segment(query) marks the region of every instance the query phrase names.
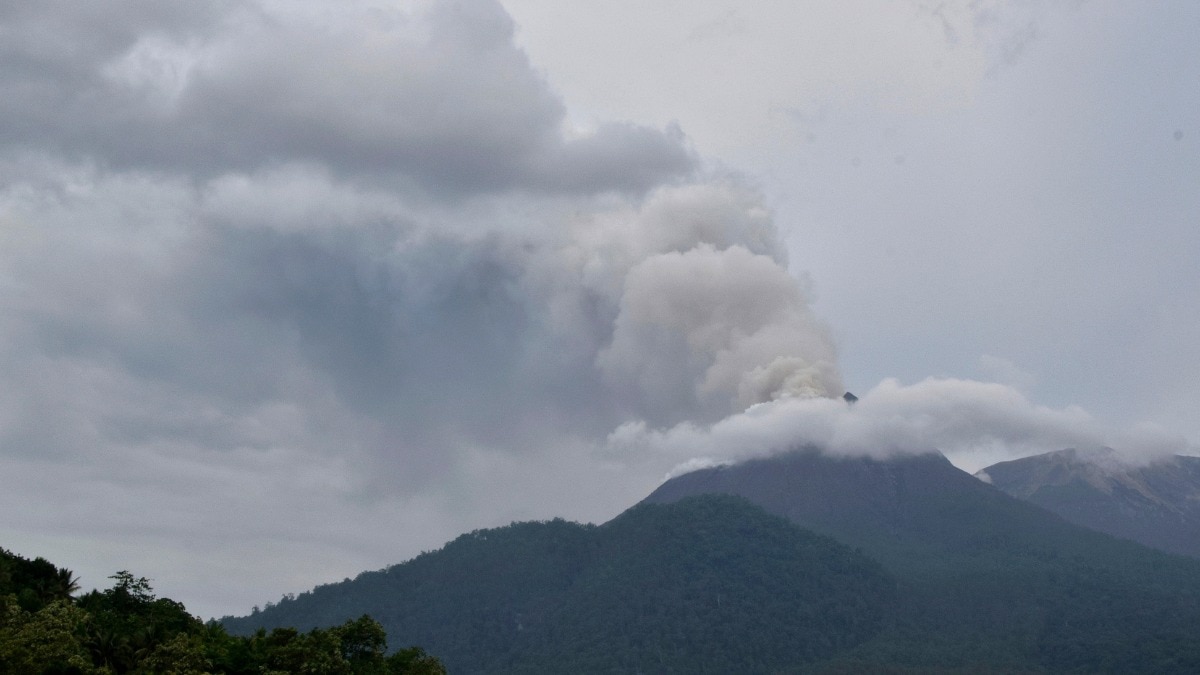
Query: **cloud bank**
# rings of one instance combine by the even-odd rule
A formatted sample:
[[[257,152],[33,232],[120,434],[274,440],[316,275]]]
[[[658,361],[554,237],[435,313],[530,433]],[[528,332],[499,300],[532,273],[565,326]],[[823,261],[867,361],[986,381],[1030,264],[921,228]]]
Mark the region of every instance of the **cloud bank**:
[[[413,554],[361,522],[395,523],[404,537],[426,547],[497,518],[561,515],[551,501],[576,496],[582,515],[612,495],[577,487],[596,477],[594,451],[621,422],[716,421],[753,403],[795,396],[840,395],[833,340],[812,313],[804,284],[790,274],[770,209],[751,183],[704,165],[677,127],[652,128],[621,122],[571,129],[558,97],[513,42],[513,24],[496,2],[423,2],[406,9],[364,3],[190,2],[186,8],[131,1],[91,10],[66,3],[0,5],[0,372],[0,449],[7,543],[79,568],[88,584],[125,567],[180,585],[163,589],[207,612],[252,592],[260,599]],[[303,581],[269,571],[304,566]],[[230,573],[248,558],[262,568]]]
[[[771,455],[810,446],[835,456],[867,456],[879,458],[941,451],[958,466],[972,471],[998,461],[1069,448],[1085,450],[1112,449],[1106,456],[1130,464],[1141,464],[1196,450],[1186,439],[1150,425],[1127,430],[1110,428],[1077,406],[1055,409],[1033,403],[1011,385],[957,379],[930,378],[909,386],[891,378],[883,381],[852,404],[828,398],[792,398],[762,403],[710,425],[683,423],[667,429],[654,429],[641,422],[626,423],[608,436],[608,451],[620,455],[649,453],[674,458],[680,463],[668,473],[668,477],[706,466]]]
[[[101,8],[80,8],[71,3],[44,3],[35,11],[10,2],[2,13],[4,44],[0,59],[13,66],[0,70],[0,141],[5,147],[54,152],[72,158],[94,158],[113,168],[176,171],[207,177],[295,162],[320,162],[339,172],[385,181],[411,181],[439,194],[460,195],[495,189],[584,192],[600,189],[640,190],[690,170],[693,161],[678,130],[659,131],[627,124],[607,124],[588,134],[567,139],[560,131],[563,105],[512,42],[513,22],[496,2],[422,2],[410,10],[355,1],[336,4],[204,0],[176,8],[132,0]]]

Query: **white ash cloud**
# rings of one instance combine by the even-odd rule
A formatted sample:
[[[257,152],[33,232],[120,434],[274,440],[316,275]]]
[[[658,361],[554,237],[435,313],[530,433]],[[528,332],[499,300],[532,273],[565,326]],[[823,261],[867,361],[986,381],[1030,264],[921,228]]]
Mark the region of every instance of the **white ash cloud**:
[[[840,392],[833,343],[821,325],[814,320],[802,288],[773,259],[736,246],[721,251],[703,245],[683,253],[668,253],[648,258],[634,267],[627,277],[612,341],[599,355],[597,361],[607,378],[646,404],[650,419],[681,418],[678,410],[665,410],[663,402],[687,402],[685,419],[696,419],[696,410],[719,414],[778,398],[830,396]]]
[[[689,422],[658,430],[639,422],[626,424],[609,436],[608,447],[613,454],[649,453],[673,459],[686,467],[696,463],[734,461],[813,446],[833,455],[884,457],[940,451],[961,467],[977,469],[997,461],[1068,448],[1095,449],[1109,446],[1125,463],[1143,463],[1195,450],[1186,440],[1155,427],[1141,426],[1129,430],[1111,429],[1076,405],[1058,409],[1035,404],[1011,386],[967,380],[932,378],[910,385],[887,379],[860,397],[853,405],[825,398],[785,399],[757,405],[707,426]]]

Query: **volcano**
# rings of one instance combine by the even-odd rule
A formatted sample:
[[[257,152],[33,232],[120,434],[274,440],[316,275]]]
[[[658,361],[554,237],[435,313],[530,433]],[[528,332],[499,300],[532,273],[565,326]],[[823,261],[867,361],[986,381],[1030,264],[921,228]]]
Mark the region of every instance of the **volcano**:
[[[1130,670],[1146,671],[1150,656],[1141,640],[1160,641],[1160,647],[1177,654],[1200,649],[1200,644],[1172,613],[1200,615],[1199,567],[1190,559],[1176,557],[1076,525],[1034,504],[1016,498],[959,469],[938,452],[882,458],[831,455],[814,448],[696,471],[669,479],[644,500],[649,503],[668,503],[700,494],[738,495],[796,524],[854,547],[880,562],[899,580],[901,614],[894,630],[855,652],[866,663],[906,663],[912,667],[993,667],[1021,669],[1032,665],[1052,671],[1124,671],[1114,664],[1124,662]],[[1143,619],[1166,630],[1146,634]]]
[[[676,476],[614,520],[599,526],[550,521],[473,532],[413,560],[285,599],[249,616],[222,620],[232,632],[251,634],[256,628],[333,626],[368,612],[386,628],[390,644],[423,644],[455,673],[795,672],[1200,672],[1200,561],[1168,554],[1073,524],[963,472],[937,453],[878,458],[833,456],[809,449]]]

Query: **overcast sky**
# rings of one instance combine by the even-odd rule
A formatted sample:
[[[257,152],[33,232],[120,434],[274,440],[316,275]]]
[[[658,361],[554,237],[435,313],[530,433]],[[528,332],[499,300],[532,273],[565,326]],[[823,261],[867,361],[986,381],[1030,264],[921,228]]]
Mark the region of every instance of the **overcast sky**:
[[[1134,461],[1195,449],[1200,435],[1200,273],[1200,6],[1192,2],[895,2],[429,0],[420,2],[223,0],[86,2],[0,2],[0,411],[0,546],[75,569],[88,589],[127,568],[203,616],[219,616],[409,558],[471,529],[552,516],[603,522],[647,494],[670,472],[814,443],[849,454],[941,450],[961,468],[1069,446],[1112,445]],[[837,399],[848,388],[862,398],[852,409]]]

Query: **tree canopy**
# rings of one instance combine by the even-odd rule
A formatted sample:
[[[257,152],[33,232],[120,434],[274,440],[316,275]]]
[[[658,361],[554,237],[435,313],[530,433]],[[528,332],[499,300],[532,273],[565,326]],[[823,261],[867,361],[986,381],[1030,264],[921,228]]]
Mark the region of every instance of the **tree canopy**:
[[[205,623],[188,613],[182,603],[156,596],[148,579],[123,570],[112,575],[112,587],[72,597],[78,589],[74,574],[41,558],[29,560],[0,548],[0,673],[103,675],[165,673],[184,675],[221,672],[230,675],[274,673],[307,673],[329,675],[445,675],[445,670],[439,661],[416,646],[388,654],[386,634],[380,624],[366,614],[333,627],[302,632],[287,627],[235,637],[215,622]]]

